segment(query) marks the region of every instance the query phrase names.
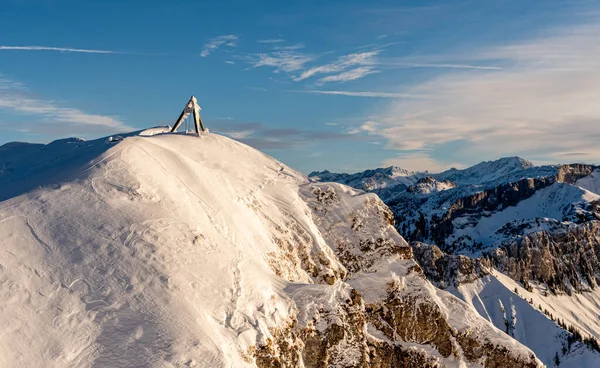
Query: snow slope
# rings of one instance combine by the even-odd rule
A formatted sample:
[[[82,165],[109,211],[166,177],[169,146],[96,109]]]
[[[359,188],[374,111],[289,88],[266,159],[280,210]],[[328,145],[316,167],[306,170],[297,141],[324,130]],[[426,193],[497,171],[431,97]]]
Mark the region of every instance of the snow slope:
[[[600,170],[596,170],[587,176],[578,180],[576,183],[576,185],[589,191],[600,195]]]
[[[598,317],[598,308],[600,300],[600,292],[596,290],[580,294],[558,296],[549,294],[544,297],[543,288],[537,285],[531,293],[509,277],[495,270],[493,273],[472,283],[464,284],[448,290],[474,307],[480,315],[508,333],[520,342],[532,349],[541,360],[549,366],[553,366],[554,358],[557,352],[561,362],[560,367],[594,367],[599,364],[600,354],[587,348],[582,343],[575,343],[567,353],[563,355],[563,347],[567,347],[566,332],[541,311],[547,310],[556,318],[562,319],[569,325],[573,325],[586,335],[599,336],[600,324]],[[518,296],[514,291],[518,290]]]
[[[585,206],[589,203],[600,199],[600,196],[582,188],[564,183],[554,183],[548,187],[538,190],[533,196],[520,202],[516,206],[508,207],[502,210],[483,217],[473,226],[463,224],[465,218],[459,218],[454,220],[457,229],[449,239],[451,241],[462,236],[468,236],[476,242],[480,242],[485,246],[491,246],[498,242],[506,240],[506,235],[498,232],[502,227],[509,223],[521,220],[534,220],[538,218],[556,219],[561,222],[578,205]],[[528,227],[527,232],[547,230],[546,221],[542,221],[538,226]]]
[[[316,204],[306,198],[314,192],[307,178],[254,149],[218,135],[204,134],[199,138],[178,133],[140,137],[133,134],[123,140],[66,140],[43,146],[3,145],[4,171],[0,172],[0,276],[0,367],[254,367],[253,347],[274,341],[273,332],[297,320],[306,324],[323,310],[334,310],[349,299],[349,285],[340,281],[348,272],[328,244],[349,241],[360,234],[366,241],[374,234],[388,234],[396,251],[408,247],[391,225],[372,222],[363,203],[372,203],[375,210],[381,206],[378,198],[337,184],[331,187],[338,197],[336,204],[315,213]],[[409,294],[439,310],[455,332],[506,349],[524,361],[536,362],[529,350],[503,334],[450,294],[436,289],[413,271],[414,261],[393,253],[382,259],[380,244],[376,244],[370,271],[356,270],[350,281],[369,303],[378,302],[391,283],[398,286],[397,295]],[[448,366],[467,366],[465,359],[440,355],[429,344],[410,347],[428,352]],[[353,358],[342,350],[339,355],[351,366]],[[360,260],[360,252],[349,248],[348,255]]]
[[[0,204],[0,238],[4,239],[0,262],[2,290],[0,323],[2,327],[0,366],[78,366],[180,366],[200,361],[205,366],[243,366],[239,351],[267,336],[265,327],[278,325],[288,317],[292,304],[282,296],[282,286],[267,270],[264,257],[275,249],[262,221],[251,207],[260,191],[272,201],[265,203],[275,221],[281,216],[276,205],[279,196],[285,195],[302,203],[292,189],[274,183],[284,181],[293,185],[303,180],[302,176],[286,169],[277,162],[252,149],[216,136],[204,136],[200,144],[191,144],[192,136],[165,135],[157,138],[131,137],[113,147],[104,147],[102,141],[88,143],[96,150],[110,148],[87,168],[79,166],[85,174],[53,187],[40,189]],[[78,167],[77,150],[73,150],[71,158],[73,166]]]

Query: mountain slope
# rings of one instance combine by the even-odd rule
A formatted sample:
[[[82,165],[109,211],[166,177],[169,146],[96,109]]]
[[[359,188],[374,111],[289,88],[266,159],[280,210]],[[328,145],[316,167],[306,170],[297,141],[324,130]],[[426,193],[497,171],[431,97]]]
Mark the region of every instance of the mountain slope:
[[[600,170],[596,170],[589,175],[578,180],[577,179],[576,185],[589,191],[600,195]]]
[[[600,279],[597,272],[600,231],[596,220],[600,219],[599,173],[597,166],[582,164],[537,167],[525,160],[515,157],[484,162],[463,170],[454,169],[420,178],[413,177],[416,183],[408,187],[397,186],[386,192],[383,198],[393,211],[397,229],[412,242],[414,254],[428,279],[436,285],[450,291],[474,307],[480,315],[530,348],[548,365],[553,365],[557,353],[563,367],[595,366],[600,359],[594,343],[600,333],[597,318],[600,304],[596,302]],[[367,173],[379,171],[374,169],[357,175],[368,181]],[[526,292],[514,293],[515,287]],[[573,342],[588,339],[587,343]]]
[[[475,216],[473,220],[469,220],[469,216],[464,216],[454,220],[454,232],[446,240],[451,243],[462,237],[467,237],[476,243],[480,243],[485,247],[489,247],[511,239],[512,237],[525,235],[529,233],[555,227],[559,225],[549,219],[560,221],[577,221],[577,214],[585,212],[587,205],[600,200],[600,196],[579,187],[563,183],[555,183],[547,187],[538,190],[530,197],[519,202],[514,206],[505,207],[495,212],[489,213],[485,216]]]
[[[393,228],[391,213],[375,195],[362,193],[338,184],[317,184],[253,148],[211,133],[198,138],[174,133],[149,137],[131,136],[123,140],[67,141],[27,148],[25,153],[13,144],[10,163],[0,177],[0,234],[3,241],[0,257],[0,325],[0,366],[15,367],[148,367],[339,366],[408,367],[437,366],[533,367],[541,365],[532,352],[478,316],[467,304],[427,283],[408,246]],[[38,167],[53,175],[35,174]]]
[[[579,329],[596,336],[598,323],[594,306],[590,309],[592,304],[598,300],[598,291],[575,298],[550,296],[545,296],[536,289],[531,292],[522,288],[518,283],[500,273],[494,272],[494,274],[486,276],[472,283],[464,284],[448,290],[470,304],[485,318],[525,345],[531,348],[541,360],[552,367],[556,354],[560,357],[561,367],[592,367],[597,366],[600,359],[600,354],[588,348],[581,342],[569,343],[566,332],[547,316],[542,311],[549,311],[553,318],[559,318],[569,324],[574,324]],[[575,316],[572,311],[581,311],[582,304],[587,306],[585,312],[578,312]],[[586,301],[578,300],[579,297]]]

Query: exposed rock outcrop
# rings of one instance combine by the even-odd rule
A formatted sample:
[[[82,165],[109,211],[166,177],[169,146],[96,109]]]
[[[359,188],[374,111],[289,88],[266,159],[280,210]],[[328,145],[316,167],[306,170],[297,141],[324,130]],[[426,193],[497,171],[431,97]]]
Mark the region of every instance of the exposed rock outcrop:
[[[462,284],[472,282],[490,273],[491,265],[489,261],[485,258],[471,258],[461,255],[450,255],[443,252],[435,245],[430,245],[419,242],[412,242],[411,246],[413,250],[414,257],[422,268],[428,280],[438,287],[443,288],[451,286],[457,287]]]
[[[363,194],[337,184],[310,184],[300,191],[311,209],[314,220],[324,238],[348,272],[344,279],[337,281],[331,286],[321,284],[292,286],[290,292],[299,307],[309,301],[312,306],[299,308],[308,312],[298,316],[286,329],[273,331],[275,338],[255,350],[254,355],[259,367],[295,367],[300,360],[307,367],[442,367],[451,362],[461,361],[467,364],[477,364],[487,367],[539,367],[540,363],[529,349],[515,348],[514,342],[453,296],[437,289],[427,281],[422,269],[413,258],[411,248],[393,228],[389,209],[373,194]],[[303,297],[306,288],[310,288],[310,298]]]
[[[591,221],[580,225],[566,226],[561,230],[552,233],[544,231],[530,234],[492,251],[487,255],[496,268],[510,276],[515,280],[524,281],[534,280],[547,284],[552,291],[569,293],[573,291],[578,292],[595,288],[600,282],[600,277],[597,272],[600,267],[600,221]]]
[[[570,164],[568,165],[560,165],[558,168],[558,172],[556,178],[558,182],[565,182],[569,184],[573,184],[579,179],[589,175],[596,169],[598,168],[598,166],[585,164]]]

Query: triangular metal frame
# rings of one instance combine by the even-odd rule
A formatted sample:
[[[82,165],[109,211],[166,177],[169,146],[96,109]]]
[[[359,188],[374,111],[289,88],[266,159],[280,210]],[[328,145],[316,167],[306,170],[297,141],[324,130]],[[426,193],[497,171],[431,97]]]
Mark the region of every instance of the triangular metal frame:
[[[200,114],[201,109],[197,102],[196,98],[192,95],[173,127],[171,132],[175,132],[186,118],[188,117],[190,113],[193,113],[194,118],[195,130],[197,135],[200,136],[200,131],[204,132],[205,128],[201,119]]]

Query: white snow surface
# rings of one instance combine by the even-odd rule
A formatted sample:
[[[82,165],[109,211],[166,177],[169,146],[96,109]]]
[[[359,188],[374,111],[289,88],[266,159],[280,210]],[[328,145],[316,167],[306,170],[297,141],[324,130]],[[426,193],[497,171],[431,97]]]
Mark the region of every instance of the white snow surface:
[[[532,196],[520,202],[515,206],[508,207],[502,210],[483,217],[473,226],[466,226],[461,223],[467,221],[463,218],[455,219],[455,225],[457,229],[449,239],[451,240],[468,235],[476,242],[481,242],[485,246],[490,246],[507,238],[503,235],[496,232],[507,223],[523,220],[533,220],[537,218],[562,220],[575,204],[592,202],[600,199],[600,196],[582,188],[564,183],[555,183],[550,186],[539,190]],[[526,232],[534,232],[546,229],[546,224],[543,220],[539,226],[531,226]]]
[[[298,185],[307,179],[258,151],[221,136],[160,135],[152,137],[130,137],[111,147],[73,179],[0,202],[0,236],[3,240],[0,255],[0,326],[0,367],[83,367],[102,366],[141,367],[197,365],[208,367],[249,365],[239,353],[269,336],[267,328],[283,324],[289,317],[294,304],[283,290],[285,283],[274,275],[268,264],[268,254],[276,251],[269,227],[283,220],[282,211],[288,211],[308,229],[311,225],[306,205],[298,196]],[[310,281],[302,270],[291,270],[299,281]],[[273,224],[265,224],[264,217],[254,210],[255,205],[268,215]],[[88,143],[102,146],[102,140]]]
[[[595,367],[600,365],[600,354],[587,348],[581,343],[574,343],[570,351],[563,355],[563,346],[567,346],[566,337],[567,333],[541,311],[547,310],[556,318],[563,320],[569,325],[573,325],[587,336],[594,336],[600,339],[600,321],[598,317],[598,306],[600,306],[600,291],[596,290],[579,294],[555,296],[548,292],[545,297],[544,288],[533,284],[534,289],[531,293],[509,277],[495,270],[492,275],[487,276],[472,283],[465,284],[447,290],[474,307],[480,315],[534,351],[537,357],[550,367],[554,366],[554,358],[557,352],[561,362],[560,367]],[[519,294],[514,293],[515,288]]]
[[[589,191],[600,195],[600,169],[597,169],[587,176],[578,180],[576,183],[576,185]]]
[[[171,127],[169,126],[156,126],[158,127],[149,128],[144,130],[139,133],[140,136],[151,136],[159,134],[167,133],[171,131]]]
[[[344,268],[334,256],[302,193],[301,187],[310,185],[308,178],[270,157],[241,143],[213,134],[203,134],[200,138],[183,134],[127,135],[119,142],[62,140],[45,146],[13,144],[0,147],[0,238],[3,242],[0,251],[0,367],[235,367],[254,366],[247,350],[271,337],[269,328],[285,326],[297,315],[300,324],[324,306],[347,298],[348,285],[338,282],[334,285],[314,284],[293,251],[329,258],[327,265],[314,264],[318,273],[338,273]],[[404,281],[437,302],[455,328],[475,326],[491,341],[510,347],[515,353],[528,356],[530,351],[480,319],[463,303],[414,274]],[[377,298],[386,281],[405,272],[406,261],[395,262],[391,259],[375,274],[357,274],[352,281],[367,300]],[[344,222],[359,196],[373,196],[335,184],[342,193],[338,209],[325,218]],[[287,254],[277,243],[282,240],[294,245]],[[392,232],[403,242],[390,224],[381,231]],[[451,358],[446,364],[465,366]]]

